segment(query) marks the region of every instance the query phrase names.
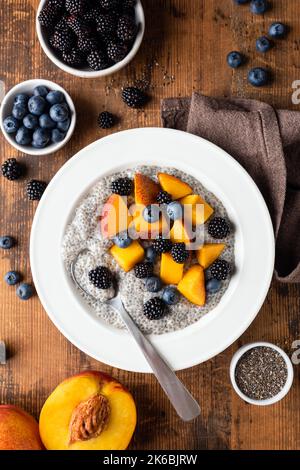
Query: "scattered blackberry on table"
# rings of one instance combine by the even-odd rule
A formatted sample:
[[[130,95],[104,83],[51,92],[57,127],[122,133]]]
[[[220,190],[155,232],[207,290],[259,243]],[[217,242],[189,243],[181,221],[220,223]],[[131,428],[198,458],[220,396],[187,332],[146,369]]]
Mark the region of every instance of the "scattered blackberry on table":
[[[128,53],[128,48],[125,44],[114,41],[110,41],[108,44],[107,49],[107,54],[110,59],[114,62],[116,63],[121,61],[125,58]]]
[[[99,266],[89,272],[88,276],[90,281],[96,288],[101,289],[107,289],[111,287],[113,282],[112,274],[108,268],[103,266]]]
[[[109,112],[107,111],[105,111],[100,113],[97,120],[99,127],[103,129],[107,129],[111,128],[114,124],[115,123],[115,119],[113,115]]]
[[[128,15],[124,15],[119,18],[117,28],[117,36],[120,40],[126,42],[131,41],[135,38],[137,28],[136,24],[135,19],[131,17]]]
[[[37,180],[32,180],[28,182],[27,187],[27,193],[29,200],[40,200],[47,186],[47,183]]]
[[[54,26],[57,20],[58,16],[60,12],[60,8],[54,4],[48,3],[41,11],[38,17],[38,19],[41,25],[42,26],[46,28],[50,28]]]
[[[85,11],[87,7],[87,3],[86,0],[65,0],[65,7],[68,12],[72,14],[83,14]]]
[[[62,54],[62,58],[64,62],[68,65],[73,66],[81,66],[84,64],[85,60],[84,56],[81,51],[76,48],[72,48],[71,50],[65,51]]]
[[[92,51],[97,49],[98,47],[98,41],[93,37],[82,35],[83,36],[79,37],[77,45],[79,50],[84,53],[89,53]]]
[[[168,192],[161,190],[158,194],[156,199],[159,204],[170,204],[172,201],[172,197]]]
[[[146,104],[147,100],[148,102],[148,97],[143,91],[136,87],[127,87],[123,89],[122,94],[122,98],[125,103],[128,106],[134,108],[139,108]]]
[[[143,311],[144,311],[144,315],[150,320],[158,320],[164,316],[166,309],[165,303],[158,297],[154,297],[145,303]]]
[[[216,239],[222,239],[227,237],[230,232],[230,228],[228,223],[224,218],[218,217],[216,217],[210,221],[208,227],[208,231],[209,235]]]
[[[118,8],[120,4],[120,0],[99,0],[99,3],[100,7],[106,10],[113,10]]]
[[[151,277],[153,273],[153,267],[152,263],[147,262],[143,262],[135,265],[134,270],[135,276],[140,279]]]
[[[3,250],[8,250],[15,246],[16,244],[16,240],[12,237],[7,235],[5,236],[1,236],[0,239],[0,248],[5,249]]]
[[[2,175],[6,178],[11,181],[16,180],[22,175],[22,167],[20,163],[14,158],[10,158],[3,163],[1,167]]]
[[[186,249],[185,243],[176,243],[172,245],[171,253],[172,257],[175,262],[181,264],[185,262],[188,258],[189,257],[189,253]]]
[[[108,59],[104,53],[98,50],[92,50],[87,57],[87,62],[90,67],[94,70],[102,70],[109,67]]]
[[[67,30],[56,30],[53,35],[50,39],[50,43],[52,47],[62,52],[63,51],[70,50],[74,44],[74,36],[71,30],[69,29]]]
[[[156,252],[156,253],[160,254],[170,252],[172,248],[172,244],[171,240],[164,238],[160,235],[154,240],[153,245],[153,247]]]
[[[113,36],[116,30],[117,23],[116,16],[110,13],[105,13],[107,14],[102,14],[97,17],[96,20],[96,28],[99,33],[105,37],[106,36]]]
[[[230,266],[228,262],[224,260],[216,260],[211,266],[209,270],[209,274],[212,279],[215,279],[219,281],[224,280],[226,280],[230,272]]]
[[[129,196],[133,191],[133,183],[131,179],[127,177],[123,177],[125,178],[119,178],[111,183],[111,189],[114,194],[117,194],[123,196]]]

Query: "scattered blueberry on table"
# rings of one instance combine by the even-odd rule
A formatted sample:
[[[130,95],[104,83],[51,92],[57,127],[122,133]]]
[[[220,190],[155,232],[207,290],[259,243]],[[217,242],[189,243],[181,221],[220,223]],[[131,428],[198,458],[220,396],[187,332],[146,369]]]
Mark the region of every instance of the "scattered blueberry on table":
[[[241,66],[244,60],[243,61],[243,56],[240,52],[236,51],[231,51],[227,56],[227,61],[228,65],[232,68],[237,68]]]
[[[272,46],[272,42],[270,40],[267,36],[260,36],[256,41],[256,49],[258,52],[265,53],[270,50]]]
[[[250,84],[256,87],[260,87],[265,85],[267,84],[269,80],[269,76],[268,71],[264,68],[260,67],[256,67],[256,68],[251,69],[248,74],[248,80]]]
[[[10,249],[16,245],[16,241],[13,237],[9,236],[1,236],[0,239],[0,248],[6,250]]]
[[[13,286],[19,283],[21,279],[21,275],[19,272],[15,271],[10,271],[6,273],[4,279],[7,284],[11,286]]]
[[[244,4],[249,3],[250,0],[234,0],[235,3],[239,5],[240,5]]]
[[[29,300],[34,294],[34,289],[32,285],[27,283],[22,283],[17,287],[16,292],[17,296],[22,300]]]
[[[271,25],[269,28],[269,34],[272,38],[281,39],[286,36],[287,32],[287,26],[282,23],[274,22],[276,23],[271,24]]]
[[[44,148],[49,145],[63,141],[70,126],[70,111],[65,99],[64,94],[58,90],[49,91],[45,86],[41,85],[34,88],[32,97],[23,93],[15,96],[13,107],[10,115],[5,118],[3,123],[4,129],[8,134],[15,134],[15,139],[18,144],[22,146],[27,146],[31,145],[35,148],[40,149]]]
[[[269,4],[268,0],[252,0],[250,4],[250,9],[252,13],[260,15],[265,13],[268,9],[270,5]]]

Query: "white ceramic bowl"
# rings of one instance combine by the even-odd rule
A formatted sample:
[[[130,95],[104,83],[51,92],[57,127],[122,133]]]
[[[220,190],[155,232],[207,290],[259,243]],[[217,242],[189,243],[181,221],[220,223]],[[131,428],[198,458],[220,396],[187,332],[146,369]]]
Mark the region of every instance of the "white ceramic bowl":
[[[37,11],[36,20],[36,28],[39,41],[44,52],[53,63],[62,70],[73,75],[84,78],[96,78],[110,75],[120,70],[130,63],[138,51],[142,42],[145,30],[145,20],[144,11],[140,0],[138,0],[135,7],[137,23],[139,24],[139,29],[136,38],[130,51],[123,60],[104,70],[94,71],[87,67],[86,68],[78,69],[67,65],[56,55],[50,45],[45,31],[39,22],[38,17],[47,0],[41,0]]]
[[[29,155],[47,155],[55,152],[62,148],[70,139],[74,131],[76,123],[76,110],[72,99],[65,89],[64,89],[55,83],[51,81],[40,79],[34,79],[25,81],[13,87],[5,96],[2,102],[0,110],[0,126],[4,136],[9,143],[18,150]],[[3,127],[3,122],[5,118],[12,114],[11,113],[15,96],[20,93],[32,94],[35,87],[41,85],[46,86],[50,91],[54,90],[58,90],[64,93],[65,99],[70,110],[70,114],[71,122],[65,138],[63,141],[55,144],[51,144],[44,148],[38,149],[31,146],[23,146],[18,144],[15,140],[15,134],[8,134]]]
[[[230,378],[234,389],[239,396],[245,401],[251,404],[259,406],[265,406],[274,404],[278,402],[284,398],[288,393],[292,385],[294,376],[293,366],[290,359],[287,355],[282,349],[275,345],[271,343],[265,342],[255,342],[246,345],[240,348],[234,355],[231,362],[230,367]],[[250,398],[241,392],[236,382],[235,376],[235,372],[237,364],[243,355],[248,351],[257,347],[268,347],[273,349],[277,351],[283,358],[286,364],[288,373],[287,380],[284,387],[278,394],[273,397],[269,399],[261,400],[255,400]]]

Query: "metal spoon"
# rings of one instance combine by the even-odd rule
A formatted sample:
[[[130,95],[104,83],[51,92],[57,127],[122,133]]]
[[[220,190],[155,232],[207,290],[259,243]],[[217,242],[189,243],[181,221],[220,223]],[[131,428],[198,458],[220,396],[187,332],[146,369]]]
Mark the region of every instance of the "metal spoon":
[[[177,377],[175,373],[167,364],[148,340],[141,332],[124,307],[120,294],[118,293],[113,299],[106,301],[121,317],[127,329],[136,342],[148,363],[161,386],[181,419],[185,421],[190,421],[196,418],[200,413],[200,406],[183,384]],[[76,259],[72,261],[70,268],[71,276],[76,286],[80,289],[87,295],[97,301],[94,297],[85,290],[76,279],[75,268],[78,257],[84,252],[90,251],[86,249],[78,254]]]

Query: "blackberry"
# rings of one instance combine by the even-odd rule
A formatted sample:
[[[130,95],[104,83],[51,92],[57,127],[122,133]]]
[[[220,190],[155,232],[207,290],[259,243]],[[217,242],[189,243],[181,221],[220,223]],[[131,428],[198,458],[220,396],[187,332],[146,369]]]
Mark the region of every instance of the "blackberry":
[[[47,5],[55,6],[58,9],[62,9],[63,7],[63,5],[64,1],[62,0],[48,0]]]
[[[83,52],[88,53],[97,49],[98,45],[98,44],[97,40],[93,37],[87,36],[81,36],[78,40],[78,49]]]
[[[38,17],[38,18],[40,25],[45,27],[46,28],[50,28],[54,26],[58,17],[58,16],[60,9],[56,6],[51,4],[47,4],[41,11]]]
[[[89,31],[89,28],[82,18],[74,15],[70,15],[66,20],[66,22],[69,27],[76,35],[80,37],[81,36]]]
[[[29,200],[40,200],[47,186],[47,183],[37,180],[32,180],[27,183],[27,193]]]
[[[96,26],[97,30],[101,35],[108,36],[114,35],[117,25],[116,16],[110,13],[106,13],[108,14],[100,14],[96,20]]]
[[[185,262],[188,258],[189,257],[189,253],[186,249],[185,243],[176,243],[172,246],[171,253],[172,257],[175,262],[181,264]]]
[[[67,23],[67,19],[64,15],[58,22],[55,26],[55,30],[69,30],[69,27]]]
[[[216,239],[221,239],[226,238],[229,233],[230,233],[230,229],[229,225],[225,219],[220,217],[216,217],[210,221],[208,227],[208,231],[209,235]]]
[[[123,101],[127,104],[127,106],[134,108],[139,108],[146,104],[148,98],[146,94],[143,91],[136,87],[127,87],[123,89],[122,93],[122,97]]]
[[[87,57],[87,62],[90,67],[94,70],[102,70],[109,67],[108,59],[104,53],[98,50],[92,50]]]
[[[106,10],[114,10],[118,8],[120,4],[120,0],[99,0],[100,7]]]
[[[122,5],[123,8],[134,8],[135,4],[136,4],[136,0],[123,0]]]
[[[83,65],[85,61],[85,58],[81,51],[75,48],[70,49],[72,50],[64,51],[62,54],[62,58],[65,63],[70,66],[77,67],[79,67]]]
[[[145,316],[150,320],[158,320],[164,316],[166,309],[165,303],[158,297],[154,297],[145,303],[143,311]]]
[[[168,192],[161,190],[158,194],[156,199],[159,204],[170,204],[172,202],[172,198],[171,196]]]
[[[83,14],[87,6],[87,4],[86,0],[65,0],[65,7],[68,12],[72,14]]]
[[[131,179],[127,177],[123,177],[125,178],[119,178],[111,183],[111,189],[114,194],[117,194],[123,196],[128,196],[132,193],[133,189],[133,183]]]
[[[107,54],[110,59],[114,62],[116,63],[121,61],[125,58],[128,53],[128,48],[125,44],[114,41],[110,41],[107,47]]]
[[[216,260],[212,265],[209,270],[209,274],[212,279],[215,279],[219,281],[224,280],[226,280],[230,272],[230,266],[228,262],[224,260]]]
[[[74,37],[72,31],[71,32],[69,28],[68,30],[56,30],[53,35],[50,39],[50,44],[56,49],[62,52],[68,50],[70,50],[74,44]]]
[[[102,112],[101,112],[98,117],[98,123],[99,127],[103,129],[107,129],[111,128],[114,124],[115,120],[113,115],[109,112],[106,111]]]
[[[135,19],[127,15],[126,15],[119,17],[117,28],[117,37],[122,41],[127,42],[132,41],[135,37],[137,29],[136,22],[135,24]]]
[[[89,280],[93,285],[99,289],[107,289],[111,287],[112,285],[113,280],[112,275],[110,271],[107,267],[101,266],[99,266],[92,270],[88,273]]]
[[[11,181],[16,180],[21,176],[22,172],[22,166],[19,164],[15,158],[10,158],[3,163],[1,167],[2,173],[2,175],[6,178]]]
[[[142,262],[135,265],[134,269],[135,275],[137,278],[142,279],[147,278],[152,276],[153,272],[153,265],[150,263],[146,262]]]
[[[171,240],[164,238],[160,235],[154,240],[153,245],[153,247],[156,252],[156,253],[160,254],[170,252],[172,248],[172,244]]]
[[[86,24],[88,24],[92,26],[94,26],[97,19],[102,13],[101,9],[97,7],[96,7],[89,10],[84,14],[83,18]]]

